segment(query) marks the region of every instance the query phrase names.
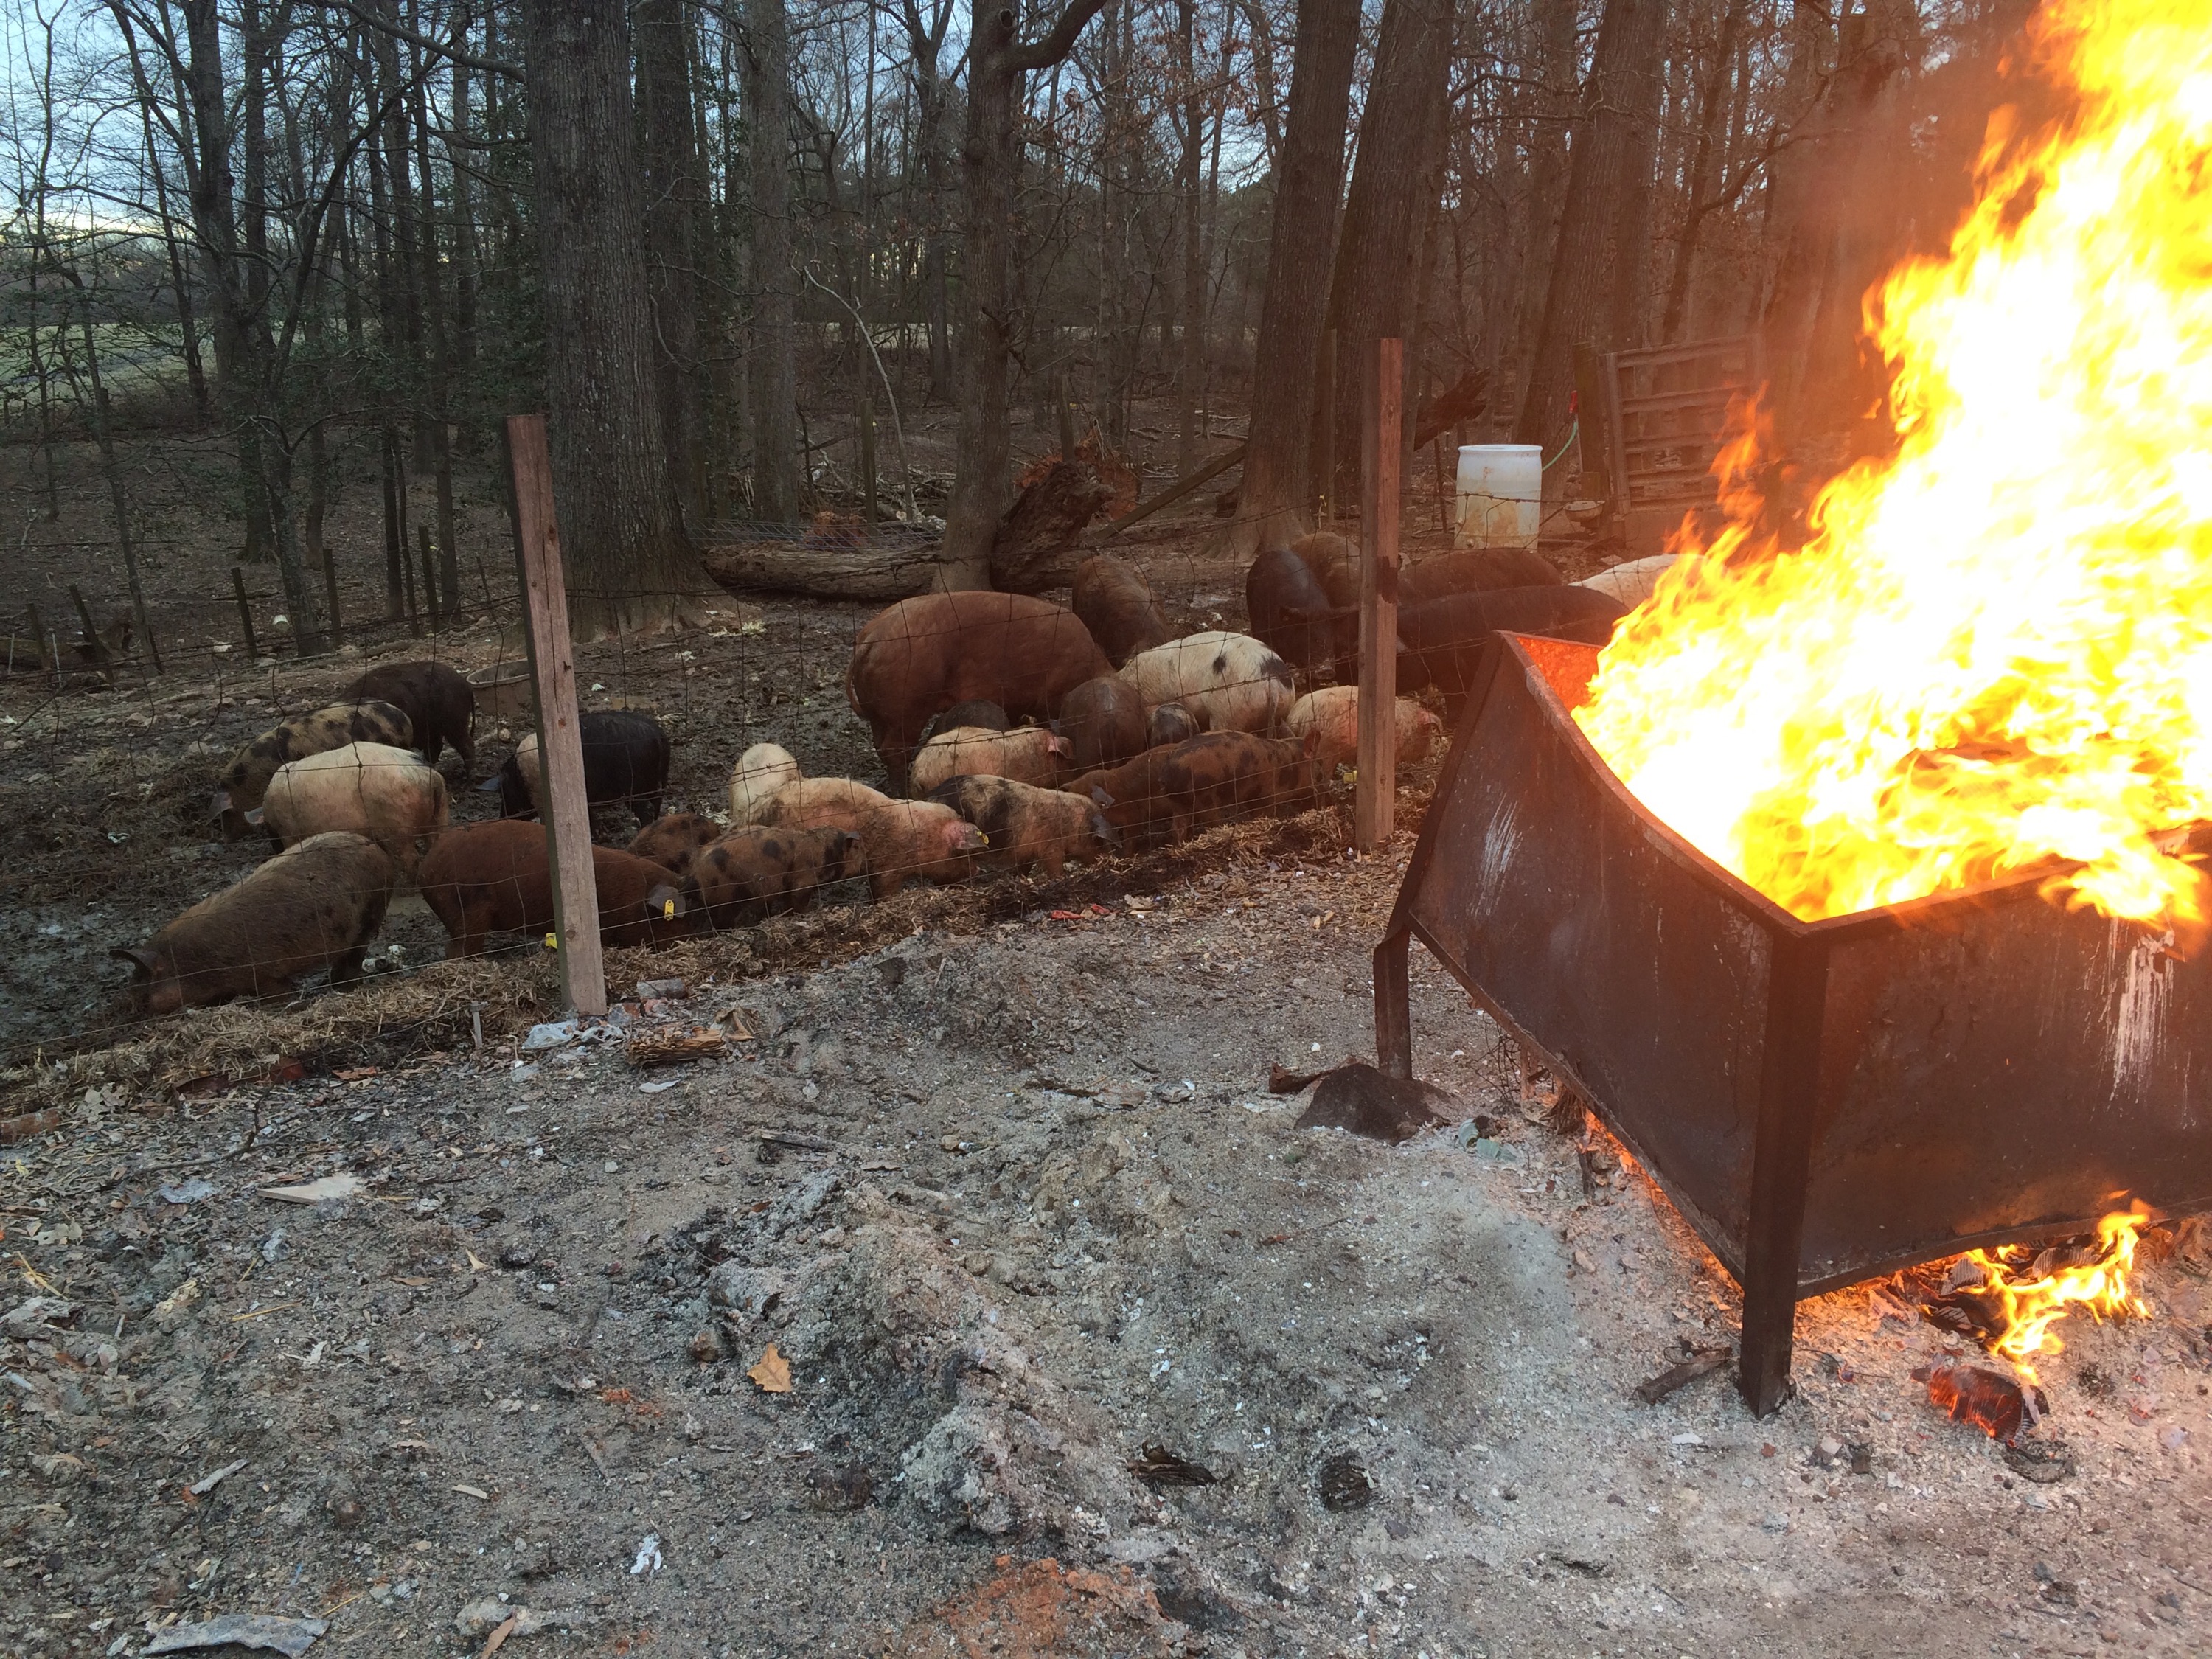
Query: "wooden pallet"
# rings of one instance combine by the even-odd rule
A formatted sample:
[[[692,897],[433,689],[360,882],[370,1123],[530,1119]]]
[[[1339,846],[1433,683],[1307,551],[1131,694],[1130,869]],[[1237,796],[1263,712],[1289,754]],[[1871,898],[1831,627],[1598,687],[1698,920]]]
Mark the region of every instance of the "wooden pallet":
[[[1605,355],[1599,386],[1607,483],[1614,522],[1622,527],[1632,557],[1661,552],[1665,538],[1679,526],[1686,512],[1717,498],[1712,464],[1726,437],[1730,404],[1756,390],[1762,381],[1756,336],[1745,335]]]

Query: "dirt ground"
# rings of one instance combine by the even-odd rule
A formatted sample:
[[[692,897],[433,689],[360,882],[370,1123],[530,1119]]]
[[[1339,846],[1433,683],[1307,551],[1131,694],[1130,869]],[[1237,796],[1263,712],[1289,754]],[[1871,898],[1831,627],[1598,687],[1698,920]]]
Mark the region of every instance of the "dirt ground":
[[[9,1654],[140,1651],[148,1626],[234,1611],[328,1619],[325,1648],[472,1652],[513,1612],[514,1652],[1583,1655],[2197,1652],[2212,1598],[2204,1564],[2207,1299],[2201,1266],[2175,1256],[2145,1276],[2154,1319],[2078,1330],[2045,1378],[2073,1473],[2034,1485],[1908,1378],[1945,1340],[1853,1291],[1802,1310],[1796,1401],[1762,1424],[1717,1374],[1646,1407],[1631,1387],[1731,1328],[1733,1289],[1632,1169],[1585,1197],[1574,1141],[1553,1135],[1486,1020],[1417,953],[1418,1066],[1492,1133],[1430,1132],[1399,1148],[1295,1125],[1299,1103],[1265,1092],[1267,1069],[1370,1048],[1367,957],[1404,856],[1240,855],[1224,836],[1223,869],[1067,921],[1038,912],[965,938],[925,931],[826,969],[696,985],[676,1013],[699,1022],[733,1007],[755,1037],[722,1060],[644,1073],[602,1042],[523,1054],[511,1042],[156,1107],[112,1097],[15,1152],[6,1224],[11,1305],[38,1294],[70,1309],[9,1316],[0,1641]],[[1153,1445],[1203,1466],[1213,1484],[1152,1487],[1127,1471]],[[305,1206],[263,1192],[343,1172],[360,1195]]]
[[[612,1037],[526,1048],[522,1030],[559,1012],[544,957],[447,965],[428,913],[404,905],[384,935],[389,971],[362,992],[129,1028],[107,952],[246,871],[259,851],[208,838],[208,780],[235,744],[379,660],[435,653],[474,669],[508,651],[496,605],[431,645],[388,632],[344,660],[254,666],[206,645],[159,680],[0,688],[0,1030],[10,1105],[67,1105],[7,1149],[0,1232],[0,1655],[141,1653],[173,1626],[232,1613],[328,1620],[313,1651],[411,1654],[1492,1656],[2200,1652],[2212,1598],[2205,1553],[2212,1304],[2202,1253],[2173,1252],[2143,1273],[2149,1319],[2068,1328],[2036,1444],[2065,1449],[2049,1483],[1932,1407],[1911,1370],[1958,1347],[1878,1290],[1838,1292],[1800,1310],[1796,1400],[1759,1423],[1718,1371],[1649,1407],[1633,1386],[1734,1331],[1735,1289],[1664,1201],[1601,1136],[1547,1127],[1550,1100],[1452,982],[1415,950],[1417,1068],[1451,1093],[1450,1123],[1395,1147],[1296,1124],[1304,1100],[1267,1092],[1267,1073],[1372,1052],[1369,960],[1412,841],[1351,858],[1341,805],[1042,883],[1002,879],[867,905],[844,891],[810,918],[659,953],[617,953],[620,985],[682,973],[682,993],[629,1001],[625,1019],[733,1032],[721,1058],[646,1070]],[[708,635],[584,653],[586,701],[651,707],[676,735],[675,799],[711,805],[744,745],[771,737],[818,774],[876,771],[838,679],[865,608],[770,601]],[[1233,577],[1192,525],[1142,550],[1181,622],[1239,615]],[[446,761],[458,818],[480,817],[505,740],[488,728],[474,769]],[[266,1194],[337,1176],[359,1189],[309,1203]]]

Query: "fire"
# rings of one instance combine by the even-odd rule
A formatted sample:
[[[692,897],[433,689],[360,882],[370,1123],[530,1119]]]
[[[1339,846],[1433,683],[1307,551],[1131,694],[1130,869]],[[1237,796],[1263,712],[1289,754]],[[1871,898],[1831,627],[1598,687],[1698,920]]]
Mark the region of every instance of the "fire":
[[[2065,119],[2030,133],[2007,111],[1992,122],[1972,208],[1943,257],[1906,263],[1868,297],[1869,331],[1890,366],[1897,453],[1844,472],[1817,495],[1804,548],[1781,553],[1738,488],[1723,491],[1731,523],[1668,577],[1615,636],[1577,719],[1599,751],[1646,805],[1703,851],[1804,920],[1840,915],[2061,861],[2045,892],[2109,915],[2195,929],[2209,908],[2203,876],[2161,834],[2212,812],[2212,0],[2047,0],[2029,29],[2033,67],[2072,94]]]
[[[1984,1273],[1984,1285],[1966,1293],[1994,1299],[2002,1319],[1988,1347],[2011,1360],[2026,1382],[2036,1381],[2030,1355],[2062,1352],[2063,1345],[2051,1328],[2076,1307],[2100,1319],[2147,1316],[2151,1310],[2130,1291],[2128,1277],[2142,1229],[2151,1218],[2147,1207],[2138,1201],[2129,1210],[2107,1214],[2099,1224],[2097,1251],[2092,1260],[2076,1264],[2056,1263],[2042,1272],[2023,1274],[2001,1259],[1978,1249],[1966,1256]]]

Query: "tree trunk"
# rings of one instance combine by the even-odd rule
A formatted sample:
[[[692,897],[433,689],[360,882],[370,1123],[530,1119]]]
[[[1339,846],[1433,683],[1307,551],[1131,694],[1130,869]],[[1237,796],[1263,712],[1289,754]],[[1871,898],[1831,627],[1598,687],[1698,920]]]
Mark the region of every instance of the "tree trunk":
[[[1686,323],[1690,293],[1704,222],[1711,210],[1709,203],[1724,139],[1723,123],[1732,100],[1737,49],[1748,14],[1749,0],[1729,0],[1711,61],[1702,67],[1695,144],[1688,172],[1684,218],[1678,236],[1663,310],[1661,338],[1670,344],[1680,338]]]
[[[1179,58],[1177,67],[1183,86],[1176,118],[1181,141],[1177,173],[1182,272],[1178,285],[1181,315],[1177,386],[1178,418],[1177,474],[1187,475],[1196,464],[1202,441],[1198,424],[1202,392],[1204,283],[1203,248],[1200,238],[1200,198],[1203,107],[1197,84],[1196,0],[1177,0]]]
[[[623,0],[524,0],[521,15],[544,323],[550,436],[574,636],[585,640],[702,620],[701,598],[715,591],[685,538],[666,463],[655,384],[629,86],[630,59]]]
[[[1362,434],[1372,394],[1378,342],[1386,337],[1407,338],[1415,326],[1419,295],[1419,258],[1427,210],[1423,191],[1436,178],[1435,158],[1443,144],[1455,16],[1451,0],[1390,0],[1383,16],[1332,282],[1328,316],[1337,340],[1334,501],[1360,501]],[[1400,406],[1411,410],[1418,401],[1414,353],[1406,352]]]
[[[1018,13],[996,0],[972,0],[967,120],[962,155],[965,232],[963,328],[958,340],[961,380],[955,480],[947,512],[945,586],[987,586],[990,550],[1008,495],[1010,447],[1007,410],[1008,369],[1012,322],[1015,187],[1022,149],[1018,118],[1024,76],[1062,58],[1104,0],[1072,0],[1043,41],[1024,46],[1018,39]]]
[[[1630,67],[1620,100],[1629,130],[1625,144],[1614,235],[1615,280],[1608,343],[1615,349],[1632,349],[1648,343],[1653,261],[1652,240],[1655,170],[1665,71],[1665,19],[1662,7],[1658,36],[1647,62]]]
[[[1239,554],[1293,538],[1306,528],[1305,514],[1312,495],[1311,444],[1316,373],[1326,316],[1359,17],[1358,0],[1300,0],[1294,45],[1290,105],[1276,182],[1265,293],[1256,342],[1249,433],[1235,545]]]
[[[1559,442],[1569,427],[1575,347],[1609,335],[1620,264],[1629,252],[1617,246],[1624,197],[1638,148],[1636,112],[1642,107],[1643,83],[1657,78],[1665,36],[1666,0],[1607,0],[1582,118],[1576,130],[1566,198],[1547,284],[1544,319],[1516,432],[1520,442],[1548,446]]]
[[[701,429],[699,255],[692,242],[697,207],[688,28],[683,0],[644,0],[635,9],[637,43],[636,82],[644,173],[646,252],[656,349],[656,368],[668,468],[689,526],[705,522],[704,447]]]
[[[1580,100],[1577,40],[1577,0],[1534,0],[1534,58],[1540,82],[1530,100],[1529,169],[1523,237],[1509,279],[1517,297],[1517,318],[1510,357],[1510,378],[1500,385],[1510,401],[1500,400],[1506,416],[1516,415],[1524,398],[1542,325],[1547,288],[1545,278],[1557,249],[1568,180],[1568,138]]]
[[[1058,459],[1022,492],[997,529],[990,557],[993,586],[1005,592],[1034,594],[1073,584],[1076,568],[1093,550],[1078,544],[1082,532],[1109,506],[1114,492],[1089,462],[1078,459]]]
[[[770,523],[792,523],[799,517],[801,484],[796,404],[795,301],[789,202],[790,143],[790,63],[786,0],[744,0],[749,35],[744,91],[749,126],[752,242],[751,273],[755,298],[750,357],[754,453],[754,515]]]

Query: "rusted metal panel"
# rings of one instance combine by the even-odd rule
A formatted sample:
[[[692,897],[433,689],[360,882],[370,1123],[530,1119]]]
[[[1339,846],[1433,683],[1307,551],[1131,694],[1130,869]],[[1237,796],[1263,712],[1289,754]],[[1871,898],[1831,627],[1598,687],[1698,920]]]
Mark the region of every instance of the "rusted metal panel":
[[[1762,1414],[1786,1397],[1791,1307],[1799,1297],[1963,1249],[2080,1231],[2132,1195],[2173,1212],[2212,1208],[2212,952],[2178,953],[2172,937],[2045,902],[2038,893],[2050,870],[1816,924],[1800,921],[1701,854],[1646,812],[1591,749],[1571,718],[1596,662],[1589,647],[1514,636],[1493,651],[1460,728],[1376,959],[1378,1054],[1387,1068],[1411,1068],[1403,952],[1418,936],[1484,1006],[1589,1097],[1746,1290],[1742,1388]]]

